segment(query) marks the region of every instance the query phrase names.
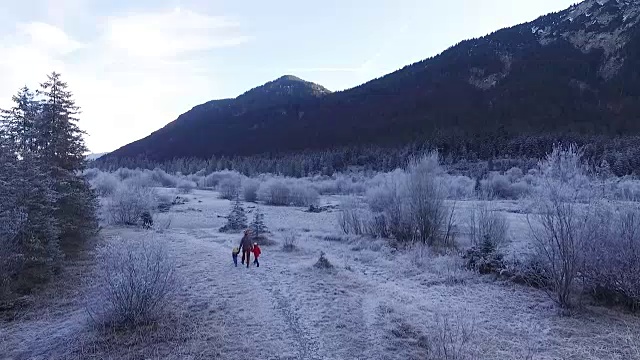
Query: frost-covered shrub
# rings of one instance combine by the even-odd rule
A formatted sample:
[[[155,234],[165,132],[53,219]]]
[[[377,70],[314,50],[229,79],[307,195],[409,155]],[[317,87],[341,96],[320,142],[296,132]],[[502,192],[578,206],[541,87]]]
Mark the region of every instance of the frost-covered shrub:
[[[140,239],[134,238],[125,239],[115,238],[97,250],[97,271],[92,278],[95,282],[95,287],[99,293],[93,298],[97,301],[88,306],[90,313],[95,314],[94,318],[102,325],[131,327],[152,322],[162,315],[163,310],[169,305],[172,297],[178,288],[175,264],[168,252],[167,245],[162,239],[144,238]]]
[[[512,183],[519,181],[524,175],[523,171],[520,168],[516,167],[512,167],[511,169],[507,170],[504,174],[509,180]]]
[[[162,187],[173,188],[177,187],[178,183],[178,177],[167,173],[163,170],[156,167],[153,171],[149,172],[149,176],[153,182]]]
[[[570,308],[573,304],[572,297],[575,291],[576,279],[581,270],[584,259],[583,253],[585,246],[596,233],[595,228],[599,226],[593,216],[592,208],[580,206],[572,201],[566,200],[562,194],[563,187],[552,187],[543,195],[536,199],[536,214],[529,219],[531,237],[535,252],[535,262],[540,266],[544,280],[548,286],[547,291],[555,301],[563,308]]]
[[[449,211],[444,203],[446,192],[439,178],[444,173],[438,163],[438,153],[432,153],[424,157],[413,161],[405,173],[395,173],[386,180],[384,184],[375,189],[370,190],[367,195],[368,203],[373,212],[384,214],[389,233],[399,242],[420,242],[428,245],[447,244],[452,241],[452,229],[453,210]]]
[[[376,179],[380,184],[377,186],[372,187],[367,190],[365,198],[371,210],[375,213],[379,213],[384,212],[395,199],[399,187],[402,187],[406,179],[404,172],[397,170],[380,179]]]
[[[447,239],[443,239],[446,223],[448,219],[448,212],[444,202],[446,195],[445,190],[436,178],[443,173],[438,163],[438,154],[434,152],[420,159],[414,160],[408,168],[405,197],[408,201],[409,211],[414,227],[414,239],[428,245],[433,245]]]
[[[258,190],[260,186],[260,181],[253,179],[247,178],[242,181],[242,187],[243,197],[246,202],[256,202],[258,199]]]
[[[258,190],[258,199],[264,202],[269,205],[282,206],[286,206],[290,205],[291,194],[291,190],[282,180],[272,179],[261,184]]]
[[[453,176],[445,175],[440,178],[442,185],[446,190],[448,200],[449,199],[458,199],[460,200],[473,198],[475,195],[475,180],[472,179],[466,176]]]
[[[144,212],[151,212],[157,207],[157,195],[153,188],[128,183],[126,181],[117,190],[109,200],[106,205],[106,211],[108,216],[108,220],[113,224],[118,225],[138,225]]]
[[[349,199],[341,203],[341,209],[337,216],[338,223],[342,231],[346,234],[362,235],[364,231],[365,224],[360,211],[355,200],[353,199]]]
[[[142,171],[138,169],[119,168],[119,169],[114,172],[114,174],[120,178],[120,180],[125,180],[132,177],[136,177],[141,175]]]
[[[291,231],[285,234],[283,238],[283,242],[282,247],[284,251],[289,252],[293,251],[296,249],[298,236],[295,232]]]
[[[117,190],[120,185],[120,181],[112,174],[103,172],[99,172],[90,182],[98,194],[103,197],[110,196]]]
[[[623,178],[618,181],[612,184],[611,185],[614,199],[628,201],[640,202],[640,181],[632,178]]]
[[[490,210],[487,204],[481,204],[472,209],[467,223],[467,227],[472,245],[481,245],[488,241],[496,250],[508,243],[508,223],[506,217],[502,214],[498,212]]]
[[[296,182],[291,185],[290,192],[290,203],[296,206],[306,207],[319,204],[320,196],[318,192],[309,185],[301,182]]]
[[[540,175],[540,179],[536,191],[542,196],[549,197],[549,191],[553,191],[565,201],[580,201],[584,202],[592,200],[597,195],[593,190],[589,179],[587,173],[586,165],[582,162],[582,152],[574,144],[567,147],[554,146],[553,150],[544,160],[539,163]]]
[[[238,177],[229,177],[224,179],[220,182],[218,186],[218,190],[222,199],[232,200],[238,197],[240,192],[241,184],[241,179]]]
[[[512,184],[507,176],[495,172],[489,174],[488,178],[481,181],[481,188],[485,196],[490,199],[518,199],[528,194],[529,188],[526,183],[518,182]]]
[[[200,185],[201,187],[208,188],[216,188],[223,180],[231,178],[240,180],[242,177],[242,175],[235,171],[223,170],[225,171],[220,171],[214,172],[204,177]]]
[[[593,236],[588,237],[584,250],[584,269],[582,273],[585,279],[585,283],[594,294],[603,299],[611,302],[622,303],[634,309],[640,308],[640,208],[633,206],[617,209],[607,204],[598,204],[594,224],[598,225],[592,230]]]
[[[194,182],[189,180],[184,179],[180,179],[182,180],[179,180],[176,186],[176,187],[180,192],[185,194],[188,193],[192,192],[197,186],[198,185]]]

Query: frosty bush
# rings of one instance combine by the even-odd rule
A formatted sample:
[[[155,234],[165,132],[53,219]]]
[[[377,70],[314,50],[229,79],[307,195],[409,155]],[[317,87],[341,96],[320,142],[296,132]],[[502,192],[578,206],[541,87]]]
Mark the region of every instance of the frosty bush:
[[[286,206],[290,205],[291,191],[289,187],[281,180],[271,179],[261,184],[258,191],[258,199],[264,202],[269,205],[282,206]]]
[[[508,223],[506,218],[503,214],[490,210],[487,204],[482,204],[476,206],[471,212],[467,223],[467,227],[472,245],[476,246],[489,242],[495,250],[504,245],[508,242]]]
[[[586,174],[586,166],[582,161],[582,152],[574,144],[567,147],[554,146],[553,151],[542,161],[539,164],[541,180],[537,189],[541,196],[549,197],[549,191],[554,191],[556,196],[560,196],[564,201],[591,201],[594,195],[589,186],[589,180]]]
[[[103,172],[99,172],[90,182],[98,194],[99,195],[105,197],[110,196],[115,193],[121,182],[112,174]]]
[[[440,180],[446,191],[448,199],[470,199],[474,198],[475,194],[475,181],[469,177],[463,176],[452,176],[446,175],[440,178]]]
[[[142,215],[145,212],[152,212],[156,207],[157,198],[156,193],[152,188],[141,186],[134,184],[129,184],[125,182],[114,194],[109,200],[106,205],[106,210],[110,223],[118,225],[138,225]]]
[[[585,279],[585,283],[594,294],[609,301],[622,303],[633,309],[638,309],[640,305],[640,209],[636,206],[620,209],[616,209],[606,204],[599,204],[597,214],[594,220],[598,225],[594,230],[594,236],[588,237],[589,242],[585,243],[585,257],[583,274]]]
[[[310,186],[310,185],[298,182],[293,184],[290,191],[290,203],[296,206],[306,207],[319,204],[320,197],[318,192]]]
[[[119,169],[114,172],[114,173],[121,181],[129,178],[134,177],[140,176],[142,172],[138,169],[119,168]]]
[[[99,303],[89,305],[90,312],[99,323],[112,326],[123,326],[130,327],[151,322],[157,319],[169,304],[172,296],[178,288],[177,283],[175,265],[168,252],[166,243],[158,239],[149,238],[135,239],[117,239],[112,240],[107,244],[99,248],[97,254],[97,271],[94,277],[95,287],[99,293],[95,297]]]
[[[233,177],[229,177],[221,181],[218,186],[218,190],[222,199],[232,200],[239,196],[241,186],[241,182],[240,178]]]
[[[244,201],[249,202],[256,202],[258,198],[258,190],[260,186],[260,181],[253,179],[247,178],[242,181],[242,189]]]
[[[153,171],[149,172],[150,179],[155,183],[162,187],[171,188],[176,188],[178,185],[178,179],[176,176],[168,174],[163,170],[156,167]]]
[[[182,180],[179,180],[176,186],[176,187],[180,192],[185,194],[188,193],[192,192],[197,186],[195,182],[188,180],[184,179],[180,179]]]
[[[353,199],[348,199],[341,204],[341,209],[338,215],[338,223],[342,231],[346,234],[362,235],[364,233],[365,225],[356,201]]]
[[[487,179],[481,181],[481,187],[484,197],[491,199],[517,199],[529,194],[530,188],[525,182],[518,182],[512,183],[508,176],[493,172],[489,175]]]
[[[434,245],[441,240],[447,219],[448,211],[444,204],[444,199],[446,195],[443,188],[437,180],[437,177],[442,171],[438,163],[438,153],[432,153],[422,158],[414,160],[408,169],[407,180],[408,202],[410,213],[414,223],[414,238],[424,244]]]
[[[537,209],[538,213],[533,216],[533,221],[529,220],[532,240],[535,248],[536,261],[541,267],[544,278],[542,282],[547,282],[549,293],[556,302],[563,308],[568,308],[572,306],[572,295],[575,290],[575,281],[581,269],[584,260],[583,251],[585,244],[589,243],[591,238],[594,234],[594,220],[589,208],[579,208],[577,204],[562,199],[561,195],[557,193],[558,188],[549,189],[549,198],[538,198]]]
[[[446,192],[439,178],[443,173],[438,161],[438,154],[434,152],[412,161],[405,173],[394,172],[380,187],[368,191],[367,197],[370,208],[375,213],[383,213],[389,233],[400,243],[418,242],[430,245],[439,245],[452,244],[452,232],[453,208],[450,212],[444,204]]]
[[[282,246],[284,251],[289,252],[293,251],[296,249],[297,243],[297,239],[298,235],[295,232],[291,231],[289,232],[288,232],[284,235],[283,242]]]
[[[225,170],[221,171],[214,172],[204,177],[199,185],[206,188],[214,188],[218,186],[221,182],[227,179],[236,179],[240,180],[242,177],[238,172]]]

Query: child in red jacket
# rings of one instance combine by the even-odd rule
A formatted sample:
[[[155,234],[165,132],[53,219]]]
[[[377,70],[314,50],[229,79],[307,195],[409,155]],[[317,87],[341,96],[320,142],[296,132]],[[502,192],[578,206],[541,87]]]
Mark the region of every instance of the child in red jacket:
[[[259,266],[259,255],[261,254],[261,250],[257,243],[254,243],[253,247],[254,261],[254,265],[255,263],[258,268]]]

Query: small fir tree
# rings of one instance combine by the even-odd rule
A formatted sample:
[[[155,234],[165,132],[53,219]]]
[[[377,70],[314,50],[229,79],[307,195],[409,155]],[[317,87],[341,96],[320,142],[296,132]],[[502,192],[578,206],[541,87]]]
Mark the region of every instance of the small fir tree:
[[[254,239],[264,239],[266,234],[269,232],[264,222],[264,214],[257,207],[254,216],[254,218],[249,228],[252,230],[252,235]]]
[[[246,214],[239,197],[236,197],[231,211],[227,218],[228,219],[227,223],[219,230],[223,232],[239,231],[247,228],[247,218]]]

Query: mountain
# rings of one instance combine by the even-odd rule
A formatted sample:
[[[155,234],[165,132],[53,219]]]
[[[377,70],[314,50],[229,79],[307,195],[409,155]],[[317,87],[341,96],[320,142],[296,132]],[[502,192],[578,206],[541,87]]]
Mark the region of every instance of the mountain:
[[[96,160],[108,153],[104,152],[106,153],[91,153],[85,156],[86,160],[91,161]]]
[[[614,136],[640,134],[640,3],[628,0],[588,0],[560,12],[547,15],[528,23],[501,30],[481,38],[464,41],[435,56],[349,90],[332,93],[320,86],[289,75],[251,90],[234,99],[216,100],[197,106],[163,128],[144,138],[106,155],[101,159],[143,157],[158,161],[181,157],[200,157],[245,155],[371,144],[393,145],[413,141],[430,141],[448,150],[495,155],[503,151],[505,141],[523,138],[523,146],[535,136],[595,135]]]

